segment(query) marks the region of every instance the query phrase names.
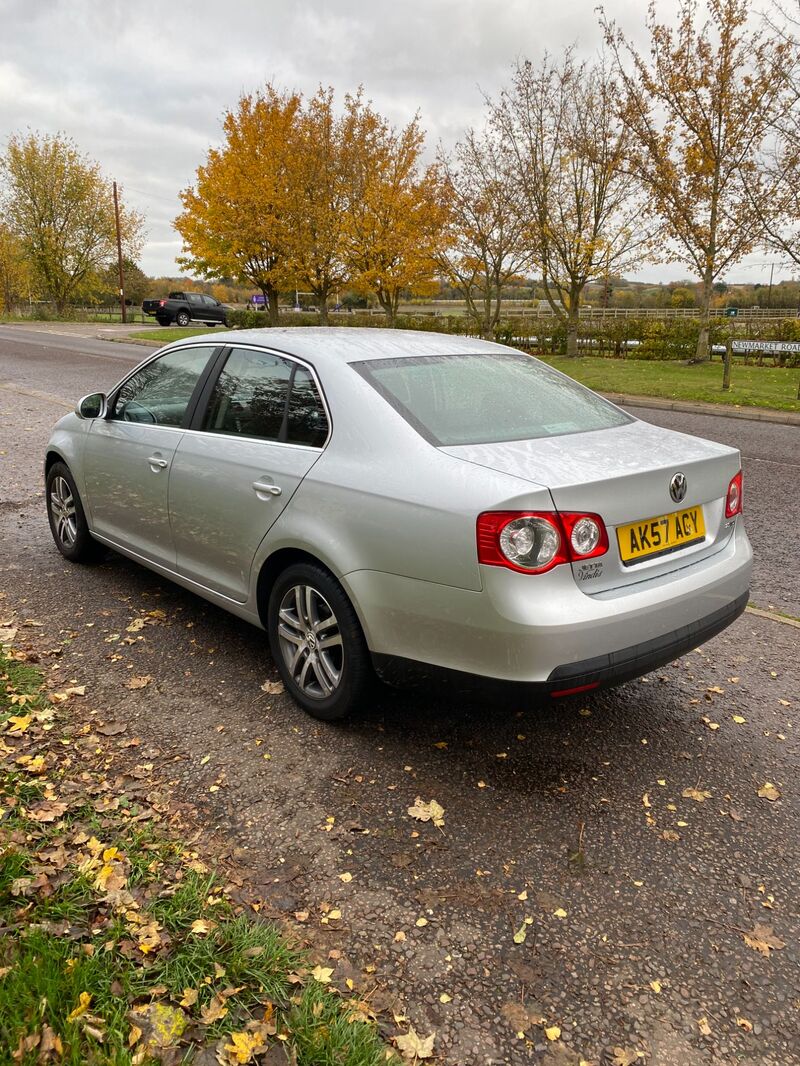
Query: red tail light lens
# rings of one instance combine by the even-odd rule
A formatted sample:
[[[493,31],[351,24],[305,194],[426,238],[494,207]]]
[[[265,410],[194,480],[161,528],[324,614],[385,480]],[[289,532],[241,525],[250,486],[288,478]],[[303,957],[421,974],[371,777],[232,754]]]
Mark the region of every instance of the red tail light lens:
[[[477,538],[478,558],[480,563],[505,567],[518,572],[530,574],[544,573],[563,563],[594,557],[605,553],[608,549],[608,536],[602,518],[593,514],[549,512],[484,512],[477,519]]]
[[[158,301],[158,305],[163,308],[166,304],[166,300],[163,299]]]
[[[743,494],[742,471],[740,470],[731,481],[728,487],[726,499],[725,512],[726,518],[731,518],[742,512],[743,506]]]

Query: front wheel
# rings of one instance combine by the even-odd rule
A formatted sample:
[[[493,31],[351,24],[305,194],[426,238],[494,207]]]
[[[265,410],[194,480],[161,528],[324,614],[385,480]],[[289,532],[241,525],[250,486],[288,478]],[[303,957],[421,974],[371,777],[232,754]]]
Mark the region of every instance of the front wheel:
[[[58,549],[64,557],[73,562],[83,563],[94,562],[102,558],[105,553],[104,547],[92,538],[77,488],[69,468],[62,462],[56,462],[48,470],[46,480],[46,500],[47,512],[52,535]]]
[[[190,317],[187,311],[180,311],[176,316],[176,321],[177,325],[181,327],[185,327],[189,325],[190,321]]]
[[[267,625],[271,651],[286,688],[296,701],[311,715],[322,720],[339,719],[351,712],[365,698],[372,676],[370,655],[355,611],[341,587],[327,571],[318,565],[299,563],[288,567],[275,582],[269,599]]]

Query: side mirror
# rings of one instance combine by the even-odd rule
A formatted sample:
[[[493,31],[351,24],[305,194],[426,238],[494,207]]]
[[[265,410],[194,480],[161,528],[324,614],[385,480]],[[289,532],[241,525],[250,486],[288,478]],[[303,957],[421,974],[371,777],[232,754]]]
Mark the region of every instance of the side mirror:
[[[102,393],[94,393],[83,397],[78,403],[76,407],[75,412],[80,419],[91,419],[104,417],[106,410],[106,395]]]

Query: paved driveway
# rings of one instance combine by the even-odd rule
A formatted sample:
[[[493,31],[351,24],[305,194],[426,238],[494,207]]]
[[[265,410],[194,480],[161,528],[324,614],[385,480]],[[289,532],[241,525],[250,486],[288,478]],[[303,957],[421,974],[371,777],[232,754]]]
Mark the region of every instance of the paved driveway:
[[[127,726],[178,793],[196,803],[208,827],[223,832],[271,908],[311,913],[298,928],[321,950],[338,949],[337,978],[348,976],[381,1007],[393,1001],[423,1035],[434,1030],[441,1063],[456,1064],[614,1062],[614,1048],[643,1052],[654,1066],[697,1064],[800,1064],[798,714],[800,687],[799,628],[749,613],[717,639],[646,679],[587,699],[539,706],[496,690],[484,695],[438,688],[399,693],[383,689],[361,719],[339,726],[318,725],[261,684],[276,677],[261,633],[115,555],[92,570],[66,565],[50,543],[41,497],[40,458],[52,422],[77,395],[112,384],[143,350],[56,337],[27,344],[0,327],[0,539],[0,615],[39,621],[44,644],[66,643],[52,677],[84,681],[94,707]],[[747,523],[758,554],[752,599],[761,607],[800,616],[797,539],[800,450],[797,428],[640,410],[640,417],[735,444],[744,451]],[[416,822],[407,813],[417,796],[446,808],[443,828]],[[165,615],[127,644],[119,641],[132,619],[156,608]],[[782,948],[757,951],[756,925],[771,927]],[[124,687],[131,675],[154,679],[141,691]],[[782,794],[776,802],[758,796],[766,781]],[[327,904],[341,910],[341,920],[320,923]],[[548,1041],[544,1026],[560,1028],[560,1039]]]

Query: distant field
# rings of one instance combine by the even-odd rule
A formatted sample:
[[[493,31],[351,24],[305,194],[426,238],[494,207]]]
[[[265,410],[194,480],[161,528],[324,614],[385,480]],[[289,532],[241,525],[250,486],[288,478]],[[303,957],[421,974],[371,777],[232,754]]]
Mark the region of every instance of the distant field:
[[[543,357],[547,363],[591,388],[603,392],[737,406],[757,406],[789,411],[800,411],[798,392],[800,370],[738,365],[733,366],[730,392],[721,392],[723,365],[718,361],[708,364],[692,365],[671,361],[653,361],[582,357],[573,360],[560,357]]]

